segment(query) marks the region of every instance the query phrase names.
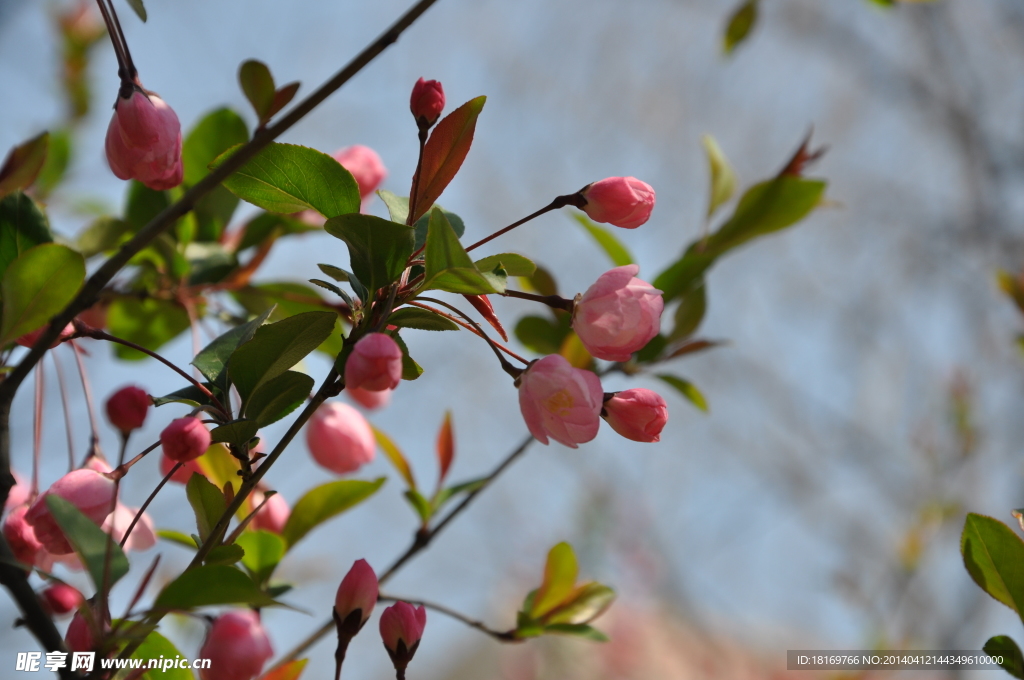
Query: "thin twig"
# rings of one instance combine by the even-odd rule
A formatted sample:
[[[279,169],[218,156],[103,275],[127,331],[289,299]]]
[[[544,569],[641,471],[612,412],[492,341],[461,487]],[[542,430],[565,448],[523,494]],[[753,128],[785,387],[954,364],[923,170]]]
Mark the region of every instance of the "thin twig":
[[[480,330],[469,323],[461,319],[429,306],[414,300],[406,303],[406,304],[427,310],[446,318],[484,339],[489,339],[481,334]],[[530,362],[505,346],[495,341],[491,340],[493,344],[500,348],[504,353],[526,364]]]
[[[418,296],[418,300],[426,301],[441,305],[449,309],[460,316],[477,330],[478,335],[486,341],[499,360],[503,370],[514,378],[517,378],[524,370],[512,366],[502,355],[500,350],[508,351],[493,340],[485,333],[480,325],[459,309],[448,303],[438,299],[424,296]],[[509,354],[526,365],[531,362],[510,351]]]
[[[72,425],[68,401],[66,384],[60,362],[58,360],[55,352],[50,352],[51,360],[55,367],[58,383],[59,392],[63,411],[68,451],[68,461],[69,465],[68,470],[70,473],[74,468],[74,441]]]
[[[92,392],[81,356],[82,351],[74,340],[69,341],[75,357],[85,399],[87,411],[90,423],[90,446],[89,444],[87,455],[91,455],[97,451],[99,446],[98,429],[98,423],[95,412],[94,401]]]
[[[35,497],[39,492],[39,473],[41,453],[42,417],[44,391],[43,370],[43,364],[39,364],[36,369],[33,416],[33,459],[30,496]]]
[[[550,204],[512,224],[497,231],[464,249],[468,252],[481,246],[521,225],[526,223],[550,211],[570,205],[575,205],[586,204],[580,193],[565,195],[556,197]]]
[[[439,604],[423,600],[398,597],[381,593],[377,601],[404,602],[416,606],[421,606],[438,612],[455,619],[496,639],[503,642],[522,642],[523,640],[515,636],[515,630],[499,631],[491,628],[482,622],[471,618],[447,607]]]
[[[158,484],[139,509],[132,521],[127,528],[120,542],[120,547],[124,547],[132,531],[158,493],[182,466],[183,462],[177,462]]]

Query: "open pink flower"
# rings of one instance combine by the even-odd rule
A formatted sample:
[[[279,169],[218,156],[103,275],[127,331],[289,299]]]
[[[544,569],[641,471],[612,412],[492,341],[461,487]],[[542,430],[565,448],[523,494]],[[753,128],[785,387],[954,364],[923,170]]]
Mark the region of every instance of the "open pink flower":
[[[650,185],[633,177],[610,177],[591,184],[581,192],[587,203],[582,209],[590,218],[598,222],[609,223],[614,226],[633,230],[648,221],[655,204],[655,191]]]
[[[115,486],[114,482],[95,470],[87,468],[82,468],[69,473],[59,479],[46,491],[37,498],[24,517],[33,527],[37,538],[49,552],[55,555],[64,555],[72,552],[72,548],[49,509],[45,499],[50,495],[54,495],[70,502],[99,527],[110,513]]]
[[[309,420],[306,427],[306,439],[308,447],[317,463],[327,469],[339,474],[354,472],[363,465],[372,461],[376,450],[376,440],[369,423],[353,406],[339,402],[330,402],[321,405]]]
[[[344,372],[346,387],[351,386],[371,391],[391,390],[397,387],[401,380],[402,370],[402,352],[395,340],[385,333],[369,333],[357,341],[352,352],[346,360]]]
[[[611,399],[604,403],[605,419],[616,432],[628,439],[641,442],[659,442],[660,434],[668,419],[667,406],[665,400],[654,391],[642,388],[635,388],[616,393]]]
[[[199,657],[210,659],[210,667],[199,671],[202,680],[252,680],[260,674],[266,661],[274,654],[269,638],[261,624],[258,614],[250,609],[226,612],[215,620],[199,653]]]
[[[615,268],[601,275],[576,304],[573,316],[573,327],[586,349],[595,357],[611,361],[628,361],[633,353],[643,348],[660,331],[660,321],[664,305],[662,293],[646,282],[634,277],[639,271],[638,265],[632,264]]]
[[[571,448],[594,439],[599,429],[603,395],[600,381],[594,373],[574,367],[561,355],[549,355],[533,363],[519,378],[519,401],[522,414],[529,430],[536,439],[545,444],[549,443],[549,437]]]
[[[387,171],[379,155],[371,148],[361,145],[354,145],[338,150],[333,156],[343,167],[351,173],[358,185],[361,198],[365,199],[375,191],[387,176]]]
[[[157,95],[147,92],[136,86],[118,96],[106,136],[105,148],[108,162],[115,176],[121,179],[135,179],[154,190],[172,189],[182,183],[183,169],[181,157],[182,141],[180,123],[174,111]]]

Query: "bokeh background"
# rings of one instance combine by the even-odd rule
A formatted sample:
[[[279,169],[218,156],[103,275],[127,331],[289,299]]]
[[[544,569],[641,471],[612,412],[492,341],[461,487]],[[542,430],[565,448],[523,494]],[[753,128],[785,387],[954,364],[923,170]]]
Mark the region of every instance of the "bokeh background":
[[[406,195],[416,156],[415,128],[406,108],[411,84],[420,76],[442,80],[451,107],[480,94],[489,95],[469,158],[441,202],[463,217],[474,240],[597,178],[634,174],[659,191],[654,218],[640,230],[619,233],[650,280],[701,233],[709,188],[700,135],[713,133],[746,185],[776,173],[810,128],[829,151],[810,173],[828,179],[830,204],[799,226],[728,256],[708,276],[709,310],[700,334],[729,344],[679,361],[671,370],[695,382],[711,405],[706,415],[655,380],[608,379],[607,389],[639,384],[665,393],[672,417],[659,445],[635,445],[606,430],[580,450],[536,446],[388,587],[389,592],[439,601],[499,628],[511,627],[522,596],[538,582],[547,548],[564,539],[576,545],[585,575],[617,586],[621,599],[599,626],[613,633],[610,645],[550,640],[507,648],[433,612],[412,671],[421,678],[619,678],[766,677],[783,666],[787,648],[976,649],[994,633],[1020,635],[1019,622],[971,583],[959,560],[958,537],[967,510],[1003,518],[1021,503],[1024,371],[1014,340],[1024,321],[995,286],[996,269],[1019,271],[1024,258],[1024,6],[1014,0],[908,3],[885,9],[865,1],[780,0],[764,3],[753,35],[728,58],[720,46],[732,1],[683,0],[442,0],[392,47],[282,139],[327,151],[358,142],[377,149],[391,172],[383,187]],[[148,24],[117,5],[143,82],[173,106],[186,130],[210,109],[228,104],[254,122],[236,80],[237,64],[251,57],[268,63],[280,83],[301,79],[300,98],[336,70],[406,8],[398,1],[148,0]],[[454,478],[484,474],[525,435],[513,388],[485,346],[467,335],[418,333],[408,343],[426,375],[399,388],[390,407],[370,417],[403,447],[421,480],[434,479],[433,439],[445,411],[452,410],[458,439]],[[302,586],[286,596],[298,609],[265,611],[275,648],[281,654],[322,622],[340,577],[356,557],[382,568],[407,546],[416,523],[395,477],[373,500],[322,528],[283,564],[277,576]],[[0,150],[65,119],[55,1],[0,0]],[[47,205],[55,230],[71,239],[98,211],[119,212],[126,187],[106,167],[101,145],[118,84],[113,51],[102,43],[87,70],[94,105],[80,125],[67,180]],[[556,212],[509,234],[495,251],[520,251],[555,272],[564,292],[584,291],[611,263],[571,218]],[[346,263],[343,245],[322,233],[279,244],[259,276],[265,281],[315,278],[317,262]],[[92,345],[87,365],[100,399],[127,382],[161,395],[180,386],[173,375],[153,363],[118,363],[108,347]],[[298,439],[269,479],[290,500],[326,478]],[[346,677],[391,677],[373,622],[351,648]],[[52,417],[45,426],[43,482],[59,477],[66,453],[52,370],[45,384]],[[14,414],[14,466],[27,474],[31,453],[31,385],[25,386]],[[180,486],[163,491],[150,510],[159,526],[187,530],[192,518]],[[125,500],[139,505],[159,478],[154,460],[133,470]],[[166,628],[187,655],[202,643],[201,624],[176,618]],[[35,648],[24,630],[0,635],[0,668],[13,669],[15,651]],[[332,642],[314,647],[307,678],[333,672]],[[153,413],[138,440],[149,442],[176,412],[171,405]],[[181,548],[161,544],[163,579],[189,559]],[[191,343],[185,334],[162,352],[184,365],[190,360]],[[536,311],[522,300],[495,302],[505,320]],[[86,447],[85,404],[73,390],[77,442]],[[380,457],[359,476],[394,475]],[[0,597],[0,622],[16,618],[10,600]],[[322,376],[327,361],[312,357],[305,370]],[[116,433],[107,429],[103,447],[116,452]]]

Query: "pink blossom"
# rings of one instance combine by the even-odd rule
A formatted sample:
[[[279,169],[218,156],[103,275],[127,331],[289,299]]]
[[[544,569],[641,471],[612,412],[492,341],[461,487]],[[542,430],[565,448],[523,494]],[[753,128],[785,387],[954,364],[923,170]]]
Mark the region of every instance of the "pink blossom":
[[[49,612],[53,615],[62,615],[67,614],[75,610],[84,600],[83,595],[75,588],[69,585],[61,583],[54,583],[46,588],[40,593],[41,598]]]
[[[402,372],[402,350],[392,337],[384,333],[369,333],[357,341],[352,352],[346,360],[344,372],[346,387],[352,386],[371,391],[393,390],[400,383]]]
[[[47,325],[21,336],[16,339],[16,343],[23,347],[31,348],[42,334],[48,329]],[[75,329],[73,324],[68,323],[58,336],[49,347],[52,349],[75,334]]]
[[[143,513],[133,529],[123,547],[127,551],[142,551],[150,549],[156,545],[157,540],[152,519],[147,513]],[[110,514],[103,524],[102,529],[111,534],[116,542],[120,543],[125,533],[138,512],[138,508],[131,508],[118,501],[115,508],[114,512]]]
[[[361,145],[354,145],[342,149],[336,152],[333,157],[347,170],[351,173],[358,185],[361,198],[365,199],[374,192],[387,176],[387,171],[379,155],[371,148]]]
[[[367,390],[359,387],[353,387],[346,385],[345,393],[364,408],[372,410],[384,407],[389,404],[393,390],[389,389],[374,391]]]
[[[396,667],[404,668],[414,655],[422,636],[426,622],[426,611],[423,606],[415,607],[405,602],[399,601],[384,610],[380,619],[380,631],[384,644]]]
[[[350,627],[355,629],[350,632],[347,630],[338,632],[348,632],[350,637],[356,633],[366,622],[370,617],[378,598],[378,580],[373,570],[363,558],[356,561],[342,580],[337,591],[334,609],[339,628],[344,627],[349,616],[358,612],[360,617]]]
[[[86,652],[96,650],[97,646],[96,634],[98,632],[95,622],[91,624],[79,609],[75,614],[70,623],[65,635],[65,643],[70,652]],[[104,621],[103,634],[110,630],[110,621]],[[97,612],[90,608],[94,621],[97,617]]]
[[[106,135],[105,149],[108,162],[115,176],[123,180],[135,179],[154,190],[166,190],[182,184],[183,170],[181,155],[182,143],[180,124],[174,111],[158,96],[134,86],[127,97],[119,95]]]
[[[364,417],[354,407],[338,402],[330,402],[320,406],[310,419],[306,427],[306,437],[307,445],[317,463],[327,469],[339,474],[353,472],[363,465],[372,461],[376,451],[376,442],[372,429]]]
[[[29,487],[17,472],[12,470],[11,473],[15,480],[15,484],[9,491],[3,510],[9,510],[17,506],[25,504],[28,502],[31,492]]]
[[[184,417],[173,420],[161,433],[160,437],[163,453],[169,458],[177,462],[186,462],[194,460],[203,454],[209,447],[211,443],[211,435],[199,418],[193,417]]]
[[[205,473],[196,460],[191,460],[183,463],[170,479],[170,481],[186,485],[194,472],[206,477]],[[173,469],[177,462],[169,458],[165,454],[161,453],[160,460],[160,469],[161,475],[166,476]]]
[[[592,372],[575,368],[561,355],[549,355],[533,363],[519,378],[519,403],[525,422],[532,435],[542,443],[548,444],[550,437],[572,449],[595,438],[599,429],[603,392],[598,377]]]
[[[287,502],[279,492],[268,497],[261,491],[253,491],[251,498],[252,507],[258,507],[266,498],[266,502],[254,516],[249,525],[253,530],[263,530],[278,534],[282,533],[290,515],[290,509]]]
[[[113,394],[106,402],[106,412],[109,420],[120,431],[125,434],[139,428],[143,425],[150,406],[152,402],[148,394],[143,390],[135,386],[125,386]]]
[[[251,680],[259,675],[265,663],[274,654],[269,638],[262,626],[258,614],[251,610],[238,610],[225,613],[215,620],[199,653],[199,657],[210,659],[211,663],[209,668],[199,670],[201,680]]]
[[[616,432],[628,439],[641,442],[659,442],[660,434],[668,419],[667,405],[664,399],[654,391],[642,388],[635,388],[616,393],[611,399],[604,403],[605,419]]]
[[[46,500],[47,496],[54,495],[70,502],[97,525],[101,525],[110,513],[115,489],[114,482],[94,469],[82,468],[71,472],[60,478],[46,491],[38,497],[28,510],[25,518],[33,527],[37,538],[49,552],[55,555],[64,555],[72,552],[72,548],[49,509]]]
[[[655,204],[655,191],[651,186],[633,177],[610,177],[591,184],[581,192],[587,204],[581,208],[590,218],[598,222],[609,223],[614,226],[633,230],[648,221]]]
[[[634,277],[639,271],[638,265],[632,264],[615,268],[601,275],[576,304],[573,316],[573,327],[586,349],[595,357],[611,361],[628,361],[633,353],[643,348],[660,330],[660,320],[664,305],[661,292],[646,282]]]
[[[48,571],[52,564],[49,554],[38,539],[32,526],[26,521],[25,516],[29,509],[28,505],[19,505],[9,512],[3,522],[2,532],[16,560],[30,567],[37,567]]]
[[[418,124],[422,127],[430,127],[436,122],[445,106],[445,97],[441,83],[435,80],[426,80],[421,77],[415,84],[411,94],[410,109]]]

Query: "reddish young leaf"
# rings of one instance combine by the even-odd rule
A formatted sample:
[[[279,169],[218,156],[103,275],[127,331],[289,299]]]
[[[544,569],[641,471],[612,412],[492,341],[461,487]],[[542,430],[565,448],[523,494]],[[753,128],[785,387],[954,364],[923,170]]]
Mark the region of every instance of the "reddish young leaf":
[[[418,218],[427,212],[457,173],[466,157],[472,143],[476,122],[487,98],[482,96],[471,100],[454,111],[439,122],[425,145],[420,176],[412,181],[416,191],[412,199],[415,208],[408,222],[413,225]]]
[[[466,294],[464,296],[472,305],[499,334],[504,341],[508,342],[508,336],[495,312],[489,300],[486,295],[472,295]]]
[[[300,86],[300,82],[296,81],[291,83],[287,84],[276,90],[270,108],[267,113],[267,119],[271,118],[287,105],[294,97]]]
[[[451,413],[447,411],[437,438],[436,448],[440,469],[438,487],[440,488],[448,472],[454,457],[454,438],[451,421]]]
[[[410,489],[417,490],[416,482],[410,465],[402,452],[390,437],[382,431],[372,426],[371,427],[376,440],[388,459],[407,483]]]
[[[308,662],[308,658],[299,660],[292,661],[280,667],[265,674],[260,680],[298,680],[303,670]]]
[[[49,142],[49,133],[45,132],[11,149],[0,168],[0,197],[12,192],[26,188],[34,182],[45,161]]]

